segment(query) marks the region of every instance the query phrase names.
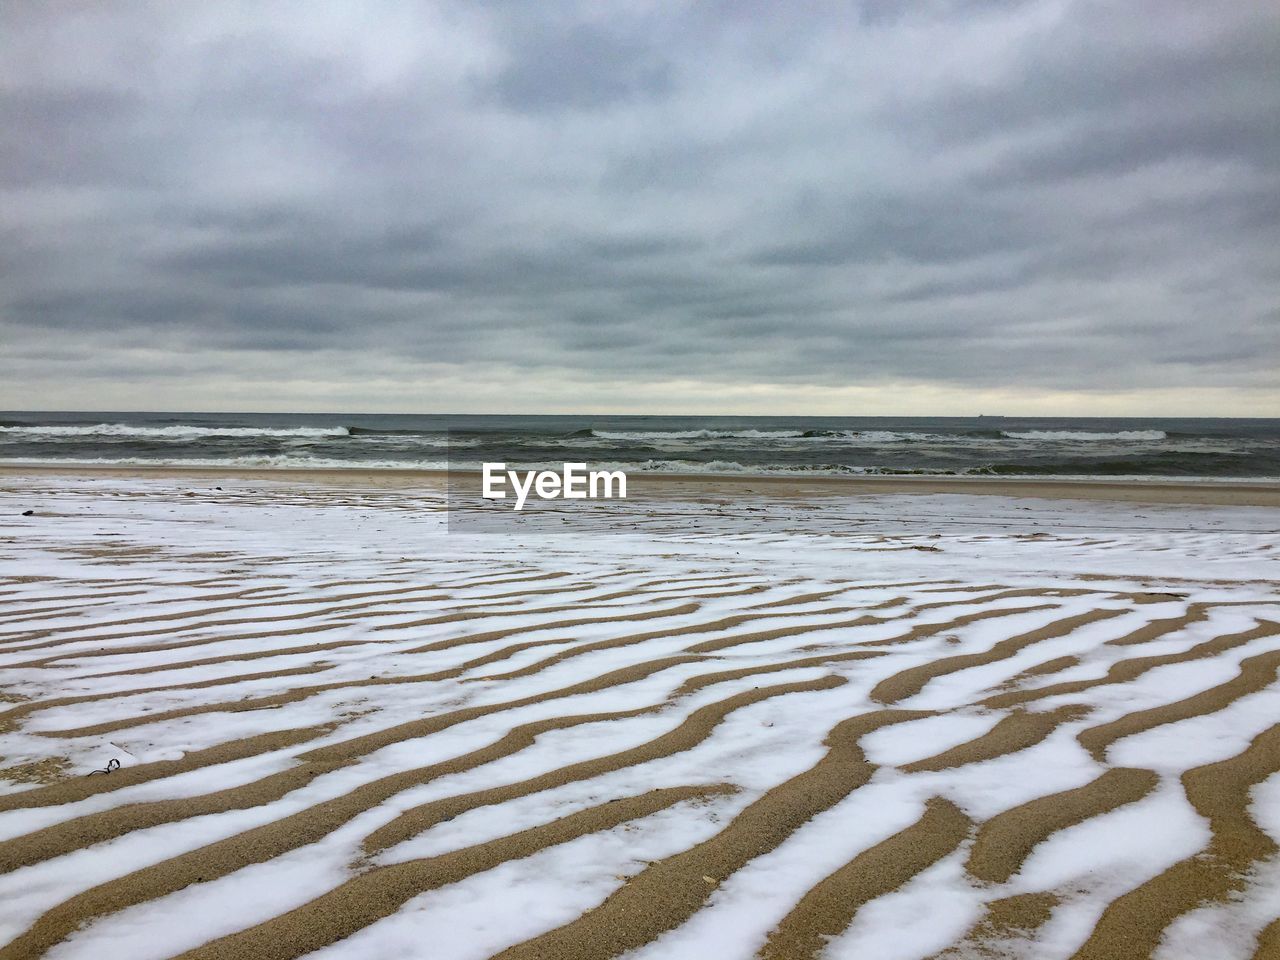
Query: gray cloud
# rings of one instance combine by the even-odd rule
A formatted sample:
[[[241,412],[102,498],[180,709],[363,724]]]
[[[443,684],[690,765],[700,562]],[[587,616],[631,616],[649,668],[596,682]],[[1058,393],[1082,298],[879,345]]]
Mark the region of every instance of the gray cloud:
[[[1273,78],[1280,23],[1263,0],[1209,8],[1189,1],[1116,5],[1087,0],[936,1],[909,5],[868,2],[839,15],[826,5],[370,4],[342,8],[299,4],[9,5],[0,15],[0,117],[11,134],[0,143],[0,381],[0,406],[55,407],[93,383],[117,406],[171,404],[170,378],[187,376],[189,407],[335,402],[371,408],[399,390],[429,407],[462,381],[488,380],[487,410],[549,402],[565,409],[667,382],[670,402],[784,386],[795,404],[845,388],[1011,391],[1032,401],[1108,394],[1138,398],[1179,384],[1225,413],[1260,413],[1259,397],[1279,395],[1280,87]]]

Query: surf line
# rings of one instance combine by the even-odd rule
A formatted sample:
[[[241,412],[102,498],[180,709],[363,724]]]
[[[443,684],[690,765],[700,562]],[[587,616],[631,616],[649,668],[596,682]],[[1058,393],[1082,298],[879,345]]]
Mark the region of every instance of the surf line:
[[[561,471],[549,470],[507,470],[505,462],[485,462],[482,466],[482,496],[487,499],[506,499],[509,495],[505,488],[509,483],[515,494],[514,510],[521,511],[531,493],[541,500],[570,499],[627,499],[627,478],[624,470],[589,471],[585,463],[564,463]]]

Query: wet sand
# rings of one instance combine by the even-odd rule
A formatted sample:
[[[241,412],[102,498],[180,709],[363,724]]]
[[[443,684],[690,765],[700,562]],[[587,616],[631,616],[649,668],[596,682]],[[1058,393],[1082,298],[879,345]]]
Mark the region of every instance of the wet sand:
[[[1280,483],[1246,481],[1057,479],[912,476],[804,478],[723,475],[628,474],[629,498],[685,498],[763,495],[771,498],[915,494],[945,494],[1144,503],[1170,503],[1280,507]],[[235,468],[122,467],[25,465],[0,465],[0,477],[48,476],[121,478],[138,477],[202,480],[249,478],[271,479],[309,486],[326,485],[382,489],[444,490],[449,474],[443,471],[334,469],[328,470],[298,470]],[[476,476],[459,470],[455,475]]]

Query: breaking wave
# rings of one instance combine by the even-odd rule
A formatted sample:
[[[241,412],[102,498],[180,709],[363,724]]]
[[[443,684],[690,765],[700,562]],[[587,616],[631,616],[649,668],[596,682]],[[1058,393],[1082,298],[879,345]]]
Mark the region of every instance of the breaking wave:
[[[171,426],[147,426],[112,423],[101,423],[93,425],[76,425],[0,426],[0,435],[10,436],[27,441],[57,441],[79,437],[104,437],[122,439],[181,442],[220,437],[235,438],[278,437],[319,438],[351,436],[347,427],[295,427],[287,428],[177,425]]]
[[[701,429],[684,431],[624,431],[618,432],[593,430],[576,432],[573,436],[592,436],[598,439],[629,441],[674,440],[759,439],[791,439],[804,437],[806,432],[798,430],[780,430],[776,431],[760,430],[725,430]]]
[[[1158,441],[1167,439],[1167,432],[1160,430],[1137,430],[1110,432],[1072,431],[1053,431],[1031,430],[1029,431],[1002,431],[1001,436],[1012,439],[1054,441]]]

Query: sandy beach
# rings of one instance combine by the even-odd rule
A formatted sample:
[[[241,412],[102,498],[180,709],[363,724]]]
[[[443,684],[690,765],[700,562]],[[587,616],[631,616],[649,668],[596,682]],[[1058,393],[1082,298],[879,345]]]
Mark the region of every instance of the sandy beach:
[[[1242,958],[1280,956],[1280,487],[1262,483],[1125,483],[914,478],[800,481],[694,477],[637,480],[634,530],[449,532],[442,475],[391,472],[4,468],[0,486],[0,958],[389,958],[902,958]]]
[[[771,497],[871,495],[882,494],[955,494],[1063,500],[1102,500],[1143,503],[1199,504],[1280,507],[1280,483],[1245,480],[1169,480],[1117,481],[1093,478],[1059,479],[905,476],[793,477],[733,475],[630,474],[630,495],[639,500],[765,494]],[[276,469],[154,466],[0,465],[0,478],[47,477],[119,478],[152,477],[176,481],[257,478],[320,486],[337,486],[441,492],[446,489],[450,473],[442,470]],[[454,476],[478,477],[475,473],[454,470]]]

